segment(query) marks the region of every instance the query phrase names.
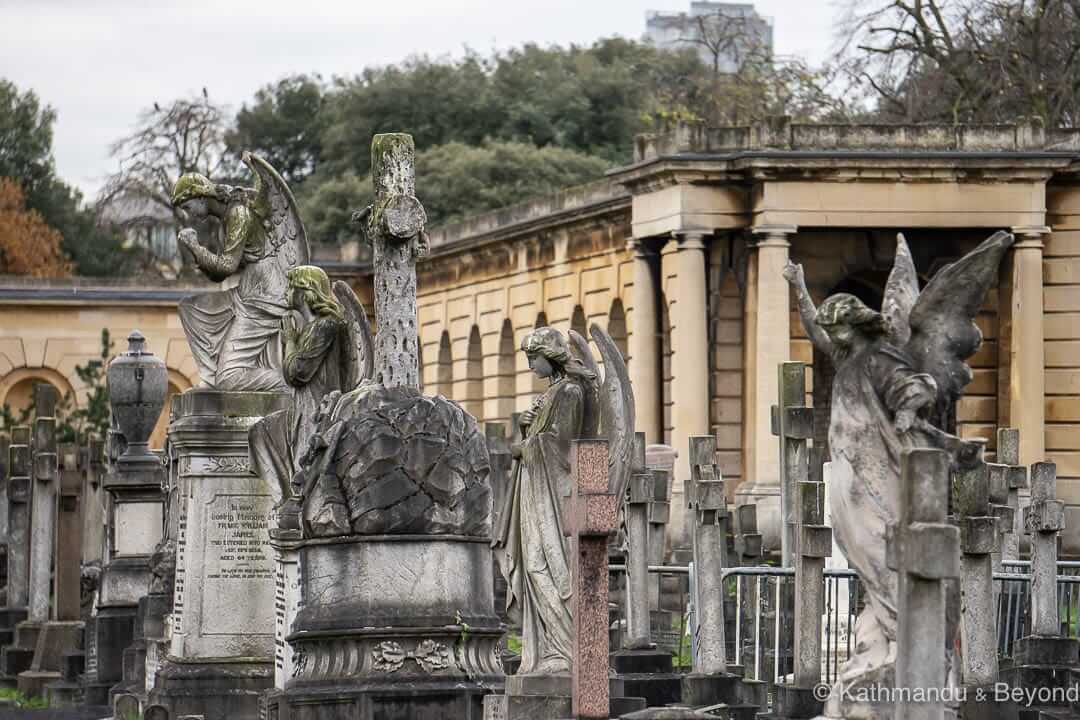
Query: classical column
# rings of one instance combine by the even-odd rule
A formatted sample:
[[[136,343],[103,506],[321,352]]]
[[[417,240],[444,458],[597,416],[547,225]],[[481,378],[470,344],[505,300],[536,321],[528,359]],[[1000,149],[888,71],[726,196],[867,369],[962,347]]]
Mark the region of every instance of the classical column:
[[[663,443],[662,397],[662,380],[660,368],[659,336],[660,328],[658,306],[659,296],[655,269],[657,253],[640,239],[632,239],[627,243],[633,257],[633,279],[631,301],[630,335],[628,339],[630,359],[629,370],[635,397],[637,430],[646,434],[646,443]]]
[[[747,342],[750,348],[746,370],[747,386],[753,400],[747,404],[745,471],[749,486],[738,494],[757,503],[759,507],[758,522],[766,549],[780,548],[780,456],[779,439],[772,434],[771,407],[778,399],[778,365],[790,359],[790,301],[789,288],[781,273],[788,259],[790,243],[788,238],[798,230],[795,225],[761,225],[751,230],[756,237],[753,275],[748,275],[748,306],[755,311],[751,322],[747,323]]]
[[[671,445],[678,450],[672,493],[672,506],[678,510],[672,515],[672,547],[689,547],[689,542],[684,521],[686,498],[684,489],[690,474],[689,456],[686,452],[691,437],[710,433],[709,419],[710,399],[709,394],[705,232],[687,232],[676,236],[677,251],[664,257],[674,262],[675,286],[667,288],[668,302],[674,304],[670,311],[672,358],[672,422]]]
[[[1044,350],[1043,277],[1043,239],[1050,231],[1048,227],[1013,227],[1016,241],[1013,247],[1011,282],[1008,313],[1011,324],[1009,335],[1009,383],[1008,387],[1009,419],[1008,426],[1019,429],[1020,441],[1019,465],[1028,465],[1045,460],[1045,373]]]

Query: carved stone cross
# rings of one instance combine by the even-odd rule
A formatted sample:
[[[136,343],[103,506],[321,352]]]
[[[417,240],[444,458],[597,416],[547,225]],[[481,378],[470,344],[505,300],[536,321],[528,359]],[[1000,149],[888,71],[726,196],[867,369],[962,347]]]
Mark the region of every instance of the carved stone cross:
[[[689,439],[691,481],[687,489],[692,533],[695,577],[696,639],[693,669],[696,674],[726,673],[723,572],[727,565],[726,544],[728,517],[724,484],[715,461],[716,445],[715,436],[696,436]]]
[[[901,462],[900,517],[889,529],[887,558],[889,567],[898,572],[898,618],[895,687],[907,690],[907,696],[897,703],[895,717],[907,720],[941,720],[944,716],[944,706],[939,693],[935,701],[915,702],[934,695],[928,691],[945,687],[946,677],[945,646],[946,622],[944,580],[959,577],[959,529],[945,522],[949,480],[949,458],[944,450],[918,447],[903,453]]]
[[[999,549],[1001,524],[999,518],[991,513],[991,495],[1001,497],[1004,493],[992,492],[992,485],[1002,491],[1004,474],[995,472],[992,484],[990,469],[981,459],[982,450],[980,448],[980,460],[973,468],[957,472],[953,479],[954,512],[960,529],[962,614],[961,625],[963,644],[963,682],[970,686],[986,686],[995,683],[998,676],[995,601],[992,554]]]
[[[1031,537],[1032,554],[1031,569],[1031,634],[1035,636],[1056,636],[1060,634],[1060,620],[1057,601],[1057,546],[1058,534],[1064,527],[1064,502],[1056,498],[1056,465],[1050,461],[1033,464],[1031,475],[1031,503],[1024,513],[1024,529]]]
[[[30,428],[26,426],[16,426],[12,431],[9,455],[10,480],[8,486],[9,514],[8,565],[8,607],[16,608],[28,606],[29,588],[31,472]]]
[[[626,557],[627,579],[627,601],[626,605],[627,633],[624,647],[629,650],[652,649],[649,604],[649,585],[648,508],[654,494],[654,477],[652,473],[645,471],[645,434],[636,432],[632,470],[626,501],[626,531],[628,546]]]
[[[809,480],[809,458],[807,441],[813,435],[813,409],[805,405],[805,362],[783,362],[778,367],[779,404],[772,407],[772,433],[780,438],[780,466],[781,544],[782,566],[791,567],[795,560],[796,530],[799,523],[797,504],[799,483]]]
[[[610,711],[609,662],[609,648],[608,539],[617,529],[619,499],[610,488],[607,440],[575,440],[571,447],[571,475],[573,482],[570,494],[564,506],[565,531],[573,538],[574,625],[572,675],[572,699],[573,717],[578,720],[608,720]]]
[[[404,133],[376,134],[372,141],[372,176],[375,193],[374,204],[355,219],[367,219],[366,234],[373,247],[375,311],[378,324],[374,347],[376,380],[386,387],[419,387],[416,293],[416,259],[427,251],[424,237],[425,211],[415,196],[414,144],[412,136]]]
[[[1019,561],[1019,538],[1023,531],[1023,520],[1019,505],[1020,490],[1028,487],[1028,469],[1019,463],[1019,431],[1014,428],[999,428],[997,436],[997,461],[1003,467],[1006,498],[1005,503],[1011,512],[1007,513],[998,510],[994,513],[1003,518],[1002,524],[1006,525],[1006,531],[1002,540],[1001,559],[1005,561]],[[992,482],[992,493],[996,485]]]

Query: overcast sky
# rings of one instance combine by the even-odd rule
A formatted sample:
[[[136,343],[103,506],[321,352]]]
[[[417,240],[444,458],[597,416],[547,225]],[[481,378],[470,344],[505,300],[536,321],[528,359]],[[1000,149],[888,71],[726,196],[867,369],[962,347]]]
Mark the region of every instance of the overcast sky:
[[[294,72],[318,72],[326,78],[357,73],[364,66],[394,63],[412,54],[460,55],[465,46],[484,53],[530,42],[545,44],[590,43],[600,37],[614,35],[637,39],[643,34],[646,10],[686,11],[690,0],[323,0],[188,0],[181,2],[154,0],[0,0],[0,76],[15,82],[21,90],[32,89],[57,110],[54,149],[59,175],[92,197],[114,165],[107,155],[108,144],[129,131],[141,109],[207,88],[212,99],[238,109],[262,85]],[[803,55],[816,64],[826,58],[834,42],[832,27],[836,9],[832,0],[754,0],[759,12],[774,21],[775,51],[781,54]]]

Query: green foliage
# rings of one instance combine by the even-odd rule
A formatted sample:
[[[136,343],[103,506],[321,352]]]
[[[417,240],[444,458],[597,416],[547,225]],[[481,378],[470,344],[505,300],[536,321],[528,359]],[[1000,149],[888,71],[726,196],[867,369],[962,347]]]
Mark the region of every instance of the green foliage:
[[[268,161],[290,185],[298,185],[314,171],[321,152],[321,136],[325,123],[325,115],[322,111],[323,99],[323,84],[318,76],[295,75],[286,77],[257,91],[252,106],[244,105],[237,114],[234,127],[225,134],[225,141],[228,152],[238,161],[244,151],[254,152]]]
[[[7,688],[0,688],[0,699],[14,702],[15,707],[23,709],[45,709],[49,707],[47,699],[42,696],[29,697],[15,689]]]
[[[599,178],[609,166],[608,161],[573,150],[551,146],[539,148],[528,143],[490,141],[476,147],[454,141],[419,152],[416,157],[417,193],[427,212],[429,225],[458,219],[466,215],[504,207],[533,197]],[[350,225],[351,213],[372,202],[373,190],[370,176],[361,178],[351,172],[340,176],[326,176],[320,172],[304,185],[299,200],[301,212],[310,236],[324,242],[340,243],[358,237],[356,229]]]
[[[90,361],[85,365],[76,366],[74,371],[87,388],[86,402],[68,413],[60,441],[69,442],[90,435],[105,438],[110,424],[110,409],[106,383],[106,375],[108,362],[112,355],[115,344],[111,339],[108,329],[102,329],[99,358]]]
[[[127,270],[132,259],[131,253],[122,248],[122,238],[114,229],[99,227],[94,211],[83,206],[81,193],[56,177],[52,150],[53,130],[56,114],[52,108],[42,104],[34,91],[20,92],[13,83],[0,78],[0,176],[18,178],[26,195],[26,206],[41,213],[47,223],[63,235],[63,251],[75,261],[78,272],[82,274],[107,275],[121,274]]]

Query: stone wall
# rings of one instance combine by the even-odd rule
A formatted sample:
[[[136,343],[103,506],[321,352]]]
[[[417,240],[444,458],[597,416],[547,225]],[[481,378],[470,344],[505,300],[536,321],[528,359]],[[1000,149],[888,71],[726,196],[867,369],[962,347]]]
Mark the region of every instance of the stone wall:
[[[1066,547],[1080,545],[1080,437],[1080,184],[1048,185],[1047,196],[1048,222],[1053,230],[1046,240],[1043,263],[1046,388],[1046,455],[1057,464],[1058,496],[1067,502],[1066,531],[1062,534],[1074,539],[1065,541]]]

